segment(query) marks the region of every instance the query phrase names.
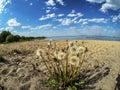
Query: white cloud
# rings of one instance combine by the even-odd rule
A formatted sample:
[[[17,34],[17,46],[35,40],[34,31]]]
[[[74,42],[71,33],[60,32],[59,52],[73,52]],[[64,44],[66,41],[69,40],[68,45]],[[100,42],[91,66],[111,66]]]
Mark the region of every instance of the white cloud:
[[[46,13],[48,13],[52,10],[53,11],[54,9],[54,11],[58,9],[55,7],[46,7]]]
[[[74,11],[73,9],[71,13],[75,13],[75,9]]]
[[[60,19],[57,19],[55,20],[61,23],[61,25],[69,25],[73,23],[74,23],[78,22],[75,20],[78,18],[69,19],[71,18],[64,18]]]
[[[20,28],[24,29],[28,29],[32,27],[30,26],[23,26]]]
[[[55,6],[56,4],[57,3],[58,3],[63,6],[64,4],[63,0],[56,0],[56,3],[55,0],[47,0],[49,1],[45,2],[47,6]]]
[[[72,23],[72,20],[67,18],[65,19],[58,20],[60,21],[62,25],[68,25]]]
[[[107,21],[107,19],[101,18],[95,18],[87,20],[90,22],[101,23],[106,23]]]
[[[92,3],[101,3],[105,2],[105,0],[85,0]]]
[[[48,0],[46,3],[45,1],[46,5],[51,6],[55,6],[56,5],[54,1],[55,0]]]
[[[34,27],[35,28],[30,28],[30,30],[39,30],[47,28],[52,26],[52,24],[44,24],[46,25],[42,25]]]
[[[9,20],[8,19],[7,23],[9,27],[19,26],[22,25],[18,22],[17,22],[16,18],[13,18]]]
[[[58,17],[60,17],[64,16],[64,14],[58,14]]]
[[[82,17],[84,15],[81,13],[71,13],[66,16],[70,17]]]
[[[90,23],[88,22],[99,23],[107,23],[108,20],[103,18],[94,18],[90,19],[81,19],[77,22],[80,23],[82,23],[84,25]]]
[[[116,35],[120,36],[116,33],[120,32],[113,29],[115,28],[105,27],[94,25],[95,26],[91,26],[83,27],[80,31],[79,29],[80,33],[78,34],[87,35],[91,35],[104,36],[118,36]]]
[[[4,11],[7,4],[11,3],[11,0],[0,0],[0,14]]]
[[[83,14],[81,13],[75,13],[75,10],[72,10],[71,13],[70,13],[66,16],[71,17],[77,17],[78,18],[83,16]]]
[[[50,11],[51,10],[46,10],[46,13],[49,13]]]
[[[113,10],[117,10],[120,9],[120,0],[106,0],[106,1],[102,6],[100,10],[103,12],[105,12],[109,9]]]
[[[120,20],[120,13],[117,15],[111,16],[112,18],[112,22],[116,22]]]
[[[52,18],[56,17],[55,16],[55,13],[51,13],[53,14],[48,14],[45,16],[41,16],[43,17],[39,18],[40,21],[45,20]]]
[[[120,9],[120,0],[86,0],[86,1],[94,3],[102,3],[102,8],[101,6],[100,11],[105,12],[103,13],[107,12],[107,10],[111,9],[112,10],[116,10]]]
[[[14,30],[14,27],[6,27],[5,30],[10,31]]]
[[[64,4],[63,0],[56,0],[60,5],[64,5]]]

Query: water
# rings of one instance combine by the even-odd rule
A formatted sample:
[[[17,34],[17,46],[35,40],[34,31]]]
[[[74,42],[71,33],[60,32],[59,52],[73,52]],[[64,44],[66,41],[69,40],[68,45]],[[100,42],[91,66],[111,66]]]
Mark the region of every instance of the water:
[[[120,41],[120,37],[104,36],[90,36],[83,35],[79,36],[57,36],[51,37],[47,37],[46,40],[52,40],[50,39],[55,40],[102,40],[115,41]]]

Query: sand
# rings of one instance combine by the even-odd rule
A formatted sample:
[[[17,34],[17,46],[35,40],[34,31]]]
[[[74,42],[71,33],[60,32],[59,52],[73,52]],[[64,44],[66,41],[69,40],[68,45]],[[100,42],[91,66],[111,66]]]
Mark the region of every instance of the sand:
[[[44,85],[43,84],[47,77],[43,74],[46,72],[41,72],[45,69],[43,65],[39,59],[37,57],[35,53],[38,48],[42,48],[46,49],[48,41],[46,40],[43,40],[39,41],[34,41],[24,42],[5,44],[0,44],[0,53],[4,55],[5,61],[0,61],[0,90],[49,90],[49,88]],[[90,70],[90,80],[88,84],[85,89],[86,90],[115,90],[115,87],[118,82],[117,83],[116,79],[120,73],[120,42],[112,41],[104,41],[86,40],[78,40],[78,44],[79,42],[81,46],[84,46],[88,48],[88,52],[86,54],[83,65],[83,68]],[[67,42],[63,40],[64,41],[54,41],[52,42],[56,42],[58,47],[60,48],[65,46],[67,43]],[[15,49],[16,49],[20,51],[22,53],[15,53],[11,52]]]

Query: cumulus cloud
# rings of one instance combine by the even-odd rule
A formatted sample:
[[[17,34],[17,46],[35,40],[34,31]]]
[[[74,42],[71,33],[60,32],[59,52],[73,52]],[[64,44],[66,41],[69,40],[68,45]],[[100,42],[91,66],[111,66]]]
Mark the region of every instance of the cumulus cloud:
[[[46,13],[49,13],[50,11],[51,10],[46,10]]]
[[[103,13],[107,12],[107,10],[111,9],[112,10],[116,10],[120,9],[120,0],[85,0],[92,3],[102,3],[102,5],[100,9],[100,11],[105,12]]]
[[[45,1],[46,5],[51,6],[55,6],[56,5],[54,1],[55,0],[48,0],[46,3]]]
[[[64,14],[59,14],[56,16],[60,17],[64,16]]]
[[[55,13],[51,13],[53,14],[47,14],[46,16],[42,16],[41,18],[38,19],[41,21],[53,18],[55,17]]]
[[[109,9],[113,10],[117,10],[120,9],[120,0],[106,0],[106,1],[102,6],[100,10],[103,12],[105,12]]]
[[[57,3],[58,3],[63,6],[64,4],[63,0],[56,0],[56,3],[55,0],[47,0],[49,1],[45,2],[47,6],[55,6],[56,4]]]
[[[7,4],[11,3],[11,0],[0,0],[0,14],[4,11]]]
[[[78,22],[77,20],[78,18],[83,16],[83,14],[81,13],[75,13],[75,10],[72,10],[67,16],[66,14],[66,18],[62,18],[58,19],[56,17],[56,21],[60,22],[62,26],[63,25],[67,25],[74,24]],[[60,17],[64,16],[64,14],[59,14],[56,16]]]
[[[8,19],[7,23],[9,27],[12,27],[18,26],[22,25],[18,22],[17,22],[16,18],[13,18],[9,20]]]
[[[111,16],[112,18],[112,22],[116,22],[120,20],[120,13],[117,15]]]
[[[56,21],[60,22],[62,26],[63,25],[69,25],[73,23],[74,23],[78,22],[75,20],[78,18],[72,18],[74,19],[68,18],[63,18],[61,19],[57,19]]]
[[[64,4],[63,0],[56,0],[60,5],[64,5]]]

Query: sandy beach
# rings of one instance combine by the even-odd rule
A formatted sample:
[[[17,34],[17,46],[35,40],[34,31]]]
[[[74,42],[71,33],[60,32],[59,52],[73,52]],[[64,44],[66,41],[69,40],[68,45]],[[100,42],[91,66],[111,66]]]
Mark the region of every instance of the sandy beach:
[[[44,70],[43,64],[41,62],[37,57],[36,54],[36,50],[39,48],[47,49],[47,43],[50,42],[46,40],[43,40],[39,41],[34,41],[22,42],[6,44],[0,44],[0,54],[4,55],[5,61],[0,61],[0,90],[48,90],[50,89],[42,84],[44,80],[46,80],[47,77],[40,71]],[[87,40],[78,40],[77,43],[78,43],[82,46],[83,46],[87,47],[88,51],[86,53],[83,65],[83,68],[90,70],[91,70],[91,74],[90,79],[91,77],[91,82],[86,86],[85,90],[114,90],[117,83],[116,79],[120,73],[120,42],[114,41],[107,41]],[[57,47],[61,48],[67,45],[67,43],[64,39],[63,41],[53,41],[51,42],[56,42]],[[13,53],[13,49],[14,51],[16,49],[20,51],[20,53]],[[74,42],[76,42],[77,41],[72,41]],[[70,42],[72,42],[71,41],[67,41]]]

